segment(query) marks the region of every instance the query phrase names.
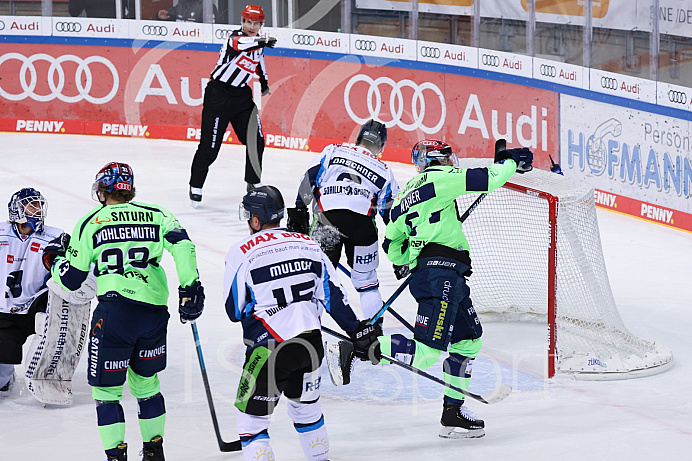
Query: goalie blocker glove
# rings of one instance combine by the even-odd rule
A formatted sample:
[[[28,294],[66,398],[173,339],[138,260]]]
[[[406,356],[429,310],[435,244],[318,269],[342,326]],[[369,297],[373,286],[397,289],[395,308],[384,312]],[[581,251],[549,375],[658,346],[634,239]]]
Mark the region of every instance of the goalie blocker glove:
[[[296,208],[287,208],[288,219],[287,220],[287,229],[291,232],[298,232],[306,235],[309,234],[309,213],[307,209],[304,205],[296,205]]]
[[[529,149],[524,147],[525,148],[516,148],[505,150],[501,150],[495,154],[495,163],[503,163],[505,160],[510,159],[514,160],[517,166],[517,173],[524,173],[532,170],[533,153]]]
[[[60,236],[50,241],[44,249],[42,258],[45,268],[50,271],[54,260],[59,256],[65,256],[70,242],[70,235],[66,233],[62,233]]]
[[[179,287],[179,311],[181,322],[184,323],[187,321],[197,319],[202,313],[204,306],[204,302],[205,298],[204,289],[200,282],[198,281],[188,287]]]
[[[370,360],[374,364],[379,364],[381,357],[380,346],[378,338],[382,333],[381,327],[377,325],[370,325],[368,320],[361,320],[357,330],[348,333],[353,343],[354,349],[354,355],[358,358],[364,361]]]

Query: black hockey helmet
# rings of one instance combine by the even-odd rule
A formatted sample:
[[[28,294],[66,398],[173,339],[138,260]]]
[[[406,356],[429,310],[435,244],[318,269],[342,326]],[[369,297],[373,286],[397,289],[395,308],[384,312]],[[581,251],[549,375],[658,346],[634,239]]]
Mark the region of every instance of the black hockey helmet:
[[[362,125],[356,141],[356,143],[365,147],[375,154],[380,153],[384,146],[387,140],[387,129],[384,123],[371,119]]]
[[[264,185],[251,190],[243,197],[239,210],[239,218],[246,221],[250,219],[252,215],[257,215],[262,223],[278,223],[284,216],[284,200],[279,190],[273,186]]]

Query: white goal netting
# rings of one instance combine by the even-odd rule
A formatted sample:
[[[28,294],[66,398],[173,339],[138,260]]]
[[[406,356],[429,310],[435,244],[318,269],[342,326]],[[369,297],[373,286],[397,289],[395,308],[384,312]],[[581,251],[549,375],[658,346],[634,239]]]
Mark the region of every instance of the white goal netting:
[[[581,379],[621,379],[657,373],[671,367],[673,360],[671,351],[658,343],[638,337],[630,332],[622,321],[612,294],[603,256],[594,200],[594,189],[586,183],[545,171],[536,169],[523,175],[515,174],[505,187],[488,194],[463,225],[470,244],[473,272],[469,280],[474,305],[482,320],[540,321],[548,324],[548,376],[570,374]],[[460,159],[462,168],[488,166],[491,159]],[[456,200],[461,214],[479,195],[467,194]]]

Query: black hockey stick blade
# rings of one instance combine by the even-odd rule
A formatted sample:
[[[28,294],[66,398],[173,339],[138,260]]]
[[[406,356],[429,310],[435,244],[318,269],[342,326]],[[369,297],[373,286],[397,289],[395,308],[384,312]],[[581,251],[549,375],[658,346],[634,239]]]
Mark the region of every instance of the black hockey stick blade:
[[[196,349],[197,355],[203,380],[206,395],[216,438],[221,452],[228,452],[241,451],[242,448],[240,440],[236,440],[231,442],[226,442],[222,440],[211,392],[201,347],[198,330],[194,320],[190,322]]]
[[[506,150],[506,140],[504,139],[497,139],[495,143],[494,162],[496,162],[499,160],[497,156],[498,153],[502,151]]]
[[[381,357],[393,364],[424,377],[473,399],[486,404],[492,404],[500,402],[509,396],[512,390],[511,385],[503,384],[489,394],[485,395],[481,395],[468,391],[462,389],[450,384],[439,378],[410,365],[385,354],[381,354]],[[351,342],[350,338],[335,331],[327,327],[322,326],[322,330],[331,335],[343,340]]]

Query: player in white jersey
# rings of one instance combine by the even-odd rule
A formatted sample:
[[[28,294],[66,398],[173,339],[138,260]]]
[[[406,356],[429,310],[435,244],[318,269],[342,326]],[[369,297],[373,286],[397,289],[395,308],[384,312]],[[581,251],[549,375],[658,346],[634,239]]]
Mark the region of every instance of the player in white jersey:
[[[237,424],[245,460],[274,459],[268,432],[270,417],[282,393],[288,398],[288,413],[294,423],[306,458],[313,461],[328,460],[329,442],[320,403],[320,365],[324,355],[321,336],[321,317],[325,309],[352,338],[358,357],[366,357],[376,338],[376,330],[365,321],[359,321],[349,305],[335,269],[317,243],[304,234],[291,232],[279,226],[284,214],[284,202],[280,192],[272,186],[262,186],[247,193],[240,206],[241,219],[247,220],[251,234],[233,245],[226,256],[224,284],[225,311],[233,322],[241,322],[247,349],[243,375],[239,384],[236,406],[239,410]]]
[[[0,223],[0,280],[5,280],[4,296],[0,296],[0,391],[9,391],[14,379],[14,366],[22,361],[22,348],[27,338],[35,332],[35,317],[37,312],[45,312],[48,296],[46,285],[49,273],[43,262],[43,250],[50,241],[57,238],[63,233],[62,229],[46,226],[44,222],[47,212],[46,200],[37,189],[24,188],[13,194],[8,204],[9,221]]]
[[[374,120],[370,120],[361,127],[355,146],[336,144],[329,145],[311,163],[301,182],[295,208],[288,210],[288,230],[307,233],[309,225],[309,215],[306,205],[315,200],[313,210],[316,215],[315,224],[310,236],[318,242],[336,268],[344,248],[351,271],[351,280],[360,297],[363,316],[370,318],[379,311],[383,304],[376,270],[379,263],[379,251],[377,229],[373,218],[380,213],[386,225],[391,204],[400,189],[391,170],[380,158],[387,138],[387,130],[384,124]]]

